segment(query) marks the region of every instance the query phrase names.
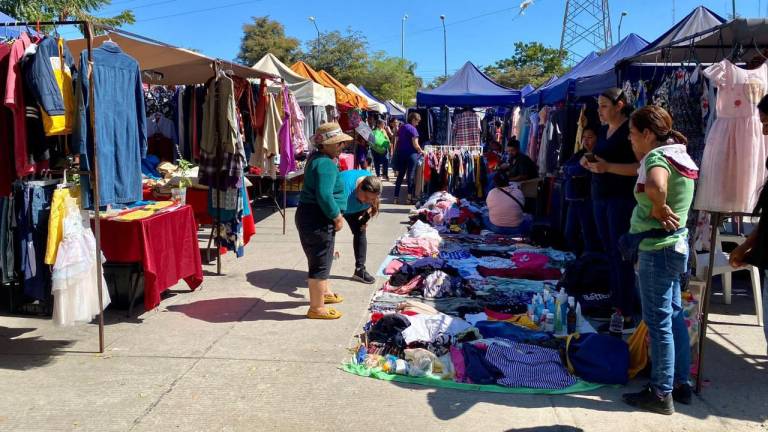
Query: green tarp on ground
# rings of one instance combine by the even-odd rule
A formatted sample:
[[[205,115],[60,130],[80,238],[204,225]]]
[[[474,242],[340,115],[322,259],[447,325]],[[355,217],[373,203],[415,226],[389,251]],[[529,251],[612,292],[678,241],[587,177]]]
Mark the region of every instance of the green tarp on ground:
[[[436,377],[415,377],[389,374],[384,372],[379,368],[369,369],[364,366],[351,363],[343,363],[340,367],[341,370],[358,376],[369,377],[381,380],[392,381],[435,387],[463,390],[513,394],[537,394],[550,395],[576,393],[586,392],[595,390],[605,385],[592,383],[580,380],[575,384],[567,388],[554,390],[550,389],[514,388],[505,387],[497,385],[483,385],[460,383],[454,381],[442,380]]]

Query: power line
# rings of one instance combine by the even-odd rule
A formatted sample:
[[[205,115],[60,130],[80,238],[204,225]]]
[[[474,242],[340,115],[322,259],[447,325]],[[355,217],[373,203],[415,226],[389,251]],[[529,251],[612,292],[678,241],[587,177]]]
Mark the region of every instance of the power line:
[[[232,7],[264,1],[262,0],[250,0],[248,1],[244,1],[222,5],[216,7],[206,8],[182,12],[179,13],[160,16],[137,20],[137,22],[143,22],[154,21],[169,18],[188,15],[203,12],[218,10],[226,8]]]

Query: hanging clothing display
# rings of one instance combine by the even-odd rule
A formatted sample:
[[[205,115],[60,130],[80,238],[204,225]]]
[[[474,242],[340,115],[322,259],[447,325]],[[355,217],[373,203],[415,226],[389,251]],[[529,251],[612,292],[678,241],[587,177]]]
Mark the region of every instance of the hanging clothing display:
[[[13,128],[14,132],[13,151],[13,157],[17,177],[23,177],[34,172],[34,167],[29,163],[27,145],[25,110],[26,106],[23,87],[23,77],[21,61],[27,48],[33,44],[27,33],[21,33],[20,37],[12,44],[8,59],[8,66],[6,74],[4,98],[4,104],[13,113]]]
[[[90,219],[86,213],[81,213],[77,200],[68,196],[63,199],[62,239],[59,245],[52,275],[52,291],[54,298],[53,321],[56,326],[66,326],[89,322],[100,313],[97,278],[98,267],[104,262],[103,254],[99,254],[101,261],[96,260],[96,241],[90,226]],[[103,305],[105,309],[111,302],[106,282],[102,274],[101,283]]]
[[[76,106],[72,84],[72,78],[74,70],[74,60],[63,38],[47,37],[37,44],[37,52],[24,62],[25,81],[43,110],[42,115],[44,129],[47,136],[56,135],[67,135],[73,131],[75,120]]]
[[[765,179],[766,172],[765,165],[767,140],[762,134],[762,127],[756,105],[768,90],[768,65],[762,64],[758,69],[744,70],[726,59],[705,69],[704,74],[718,90],[716,104],[717,116],[707,136],[701,167],[701,174],[694,209],[723,212],[751,212],[757,201],[759,190]]]
[[[79,121],[73,137],[73,152],[80,155],[81,170],[91,171],[94,140],[97,144],[99,163],[99,180],[100,203],[94,205],[104,205],[116,203],[131,203],[142,199],[141,168],[141,159],[146,156],[147,142],[146,117],[140,68],[136,60],[124,53],[117,44],[108,41],[92,51],[93,65],[92,77],[88,73],[88,51],[81,53],[79,73],[76,85],[79,102]],[[96,122],[95,137],[90,136],[90,105],[89,82],[90,78],[96,81],[94,96]],[[91,204],[89,176],[82,176],[81,181],[84,203]]]
[[[293,141],[293,116],[292,107],[289,100],[289,95],[287,89],[284,89],[277,98],[283,101],[282,108],[283,119],[279,132],[280,158],[279,171],[280,175],[285,175],[296,170],[295,151]]]
[[[481,131],[479,122],[476,114],[471,110],[467,110],[456,115],[454,119],[452,133],[452,141],[454,146],[477,146],[481,145]]]
[[[309,138],[314,136],[315,132],[320,125],[329,121],[328,113],[325,107],[317,106],[302,106],[301,109],[304,115],[305,119],[303,126],[305,137]],[[311,152],[315,149],[313,139],[308,139],[307,151]]]

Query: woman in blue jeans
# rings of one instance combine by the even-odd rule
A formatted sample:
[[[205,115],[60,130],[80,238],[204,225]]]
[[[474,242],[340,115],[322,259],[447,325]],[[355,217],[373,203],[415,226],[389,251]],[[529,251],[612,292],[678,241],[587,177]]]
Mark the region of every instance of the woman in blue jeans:
[[[618,248],[619,238],[629,231],[630,221],[635,204],[633,192],[637,176],[638,164],[629,139],[629,117],[632,109],[623,91],[617,87],[604,91],[598,98],[598,112],[601,122],[608,125],[600,133],[592,155],[585,155],[581,160],[581,165],[592,172],[591,194],[594,213],[594,219],[603,248],[611,263],[610,284],[612,306],[624,314],[624,331],[631,332],[636,324],[635,318],[639,318],[641,305],[636,285],[634,269],[631,263],[622,261]],[[608,331],[607,324],[600,331]]]
[[[672,117],[660,106],[648,106],[635,111],[630,120],[630,137],[634,151],[640,163],[639,175],[634,193],[637,203],[632,215],[630,232],[622,240],[622,251],[637,252],[639,289],[642,302],[642,317],[648,329],[651,355],[651,382],[641,392],[624,394],[623,398],[626,403],[653,412],[669,415],[674,414],[674,401],[688,405],[691,400],[691,388],[689,382],[690,360],[690,343],[681,300],[681,276],[686,272],[689,250],[687,229],[681,226],[681,221],[686,221],[694,197],[694,179],[698,178],[698,168],[686,151],[687,139],[672,128]]]
[[[408,124],[401,126],[398,133],[397,145],[395,155],[396,163],[398,172],[395,184],[394,203],[399,204],[400,189],[404,178],[407,178],[407,182],[408,204],[412,204],[415,197],[415,171],[420,155],[424,153],[419,143],[419,133],[417,127],[421,120],[420,114],[412,111],[408,116]]]

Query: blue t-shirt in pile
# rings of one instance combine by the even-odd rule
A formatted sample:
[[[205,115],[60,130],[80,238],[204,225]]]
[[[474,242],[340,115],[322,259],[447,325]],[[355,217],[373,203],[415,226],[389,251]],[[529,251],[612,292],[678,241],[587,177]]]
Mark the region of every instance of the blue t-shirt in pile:
[[[369,204],[362,203],[357,197],[355,191],[358,179],[372,175],[370,171],[366,170],[348,170],[340,173],[342,181],[345,189],[345,193],[348,198],[346,211],[345,209],[344,214],[352,214],[361,212],[369,208]]]

